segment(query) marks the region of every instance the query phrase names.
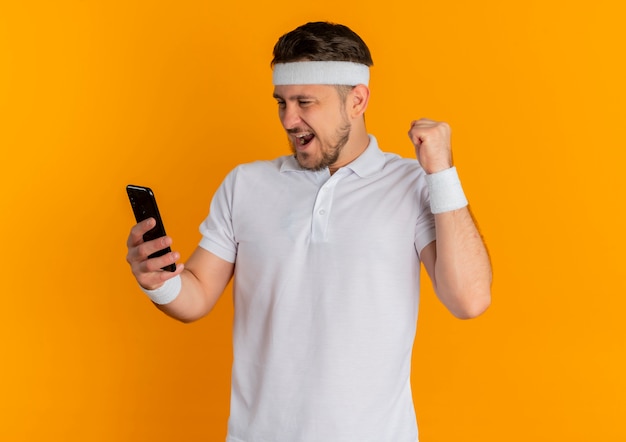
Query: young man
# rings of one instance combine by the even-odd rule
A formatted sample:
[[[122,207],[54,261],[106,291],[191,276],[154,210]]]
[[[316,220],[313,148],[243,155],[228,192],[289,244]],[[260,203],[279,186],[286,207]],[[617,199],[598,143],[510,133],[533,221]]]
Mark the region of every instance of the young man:
[[[417,442],[418,435],[410,384],[411,358],[418,309],[420,266],[423,262],[441,302],[458,318],[474,318],[490,305],[491,268],[487,252],[471,216],[451,160],[450,129],[446,124],[423,119],[412,122],[409,135],[416,148],[417,161],[381,152],[375,138],[366,132],[364,113],[368,105],[370,53],[363,40],[345,26],[311,22],[281,37],[274,48],[273,79],[280,120],[288,135],[294,155],[239,166],[228,175],[213,198],[209,215],[200,228],[203,238],[188,262],[173,273],[158,270],[180,258],[177,252],[147,260],[148,255],[171,244],[169,237],[143,243],[142,235],[154,226],[154,220],[143,221],[130,230],[127,259],[139,284],[163,312],[186,323],[207,315],[234,274],[234,354],[228,442],[391,442]]]

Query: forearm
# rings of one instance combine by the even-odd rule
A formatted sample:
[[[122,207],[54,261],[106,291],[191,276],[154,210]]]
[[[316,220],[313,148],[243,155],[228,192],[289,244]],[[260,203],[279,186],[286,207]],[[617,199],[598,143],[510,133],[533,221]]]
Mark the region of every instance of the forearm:
[[[205,293],[200,282],[190,270],[186,269],[181,273],[181,289],[177,297],[172,301],[166,304],[159,304],[155,303],[155,306],[169,316],[182,322],[187,323],[192,322],[205,316],[211,311],[217,300],[218,296],[213,299]]]
[[[463,208],[435,215],[436,235],[436,257],[434,269],[434,287],[439,298],[454,315],[460,318],[471,318],[479,315],[485,311],[491,302],[491,284],[492,276],[490,260],[481,236],[468,208]]]
[[[234,263],[230,263],[203,249],[198,247],[186,263],[181,274],[181,288],[177,296],[170,302],[161,305],[155,304],[162,311],[168,315],[183,322],[191,322],[206,316],[213,308],[228,284],[234,272]]]

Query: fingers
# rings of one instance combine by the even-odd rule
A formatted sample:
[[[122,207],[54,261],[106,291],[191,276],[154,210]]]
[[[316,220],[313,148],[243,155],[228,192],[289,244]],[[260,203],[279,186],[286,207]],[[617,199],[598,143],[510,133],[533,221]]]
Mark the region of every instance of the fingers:
[[[142,272],[137,275],[135,275],[138,283],[143,287],[150,290],[153,290],[159,287],[168,280],[182,273],[184,269],[184,264],[181,263],[176,265],[176,269],[174,272],[164,271],[159,267],[153,271]],[[161,259],[170,254],[168,254],[161,257],[151,259],[145,262],[147,263]],[[166,261],[168,265],[175,261]]]
[[[156,220],[152,217],[138,223],[131,229],[127,242],[127,247],[131,247],[139,245],[143,242],[143,235],[153,228],[156,224]]]
[[[171,241],[166,237],[158,238],[152,241],[144,242],[143,235],[155,226],[156,222],[153,218],[149,218],[136,224],[131,230],[127,240],[127,247],[128,249],[127,260],[132,267],[136,262],[140,262],[148,259],[148,256],[155,252],[163,249],[169,246]]]
[[[412,141],[422,142],[424,137],[431,136],[436,136],[439,138],[449,138],[451,132],[450,127],[446,122],[442,122],[421,118],[421,119],[412,121],[409,132],[408,134]]]
[[[147,260],[149,256],[170,246],[172,242],[171,238],[166,236],[149,241],[144,242],[143,235],[155,226],[156,222],[153,217],[140,222],[131,229],[127,242],[128,253],[127,260],[132,266],[136,262],[141,262]],[[166,265],[171,264],[169,261]]]
[[[150,258],[150,256],[171,246],[172,242],[171,238],[167,236],[144,242],[143,235],[155,226],[156,222],[152,217],[136,224],[131,230],[127,242],[128,252],[126,258],[131,267],[131,271],[140,285],[147,289],[152,289],[156,288],[169,279],[181,273],[183,269],[183,265],[179,263],[175,272],[163,271],[162,268],[174,263],[180,259],[180,254],[175,251],[170,251],[160,256]]]
[[[452,166],[452,158],[450,140],[450,127],[447,123],[421,118],[422,119],[412,121],[408,134],[411,141],[414,144],[418,161],[427,173],[433,173],[448,168]]]
[[[183,269],[183,264],[177,264],[175,272],[165,271],[162,268],[176,263],[180,258],[180,254],[176,251],[167,252],[161,256],[150,258],[148,256],[157,251],[162,250],[164,244],[171,244],[170,238],[159,238],[159,239],[147,242],[133,248],[129,249],[127,260],[131,266],[131,270],[136,279],[141,286],[147,289],[155,289],[168,279],[181,273]]]
[[[136,245],[128,247],[127,261],[133,266],[137,264],[142,264],[142,271],[154,271],[172,263],[176,261],[179,257],[178,252],[170,252],[158,257],[150,258],[150,255],[165,249],[172,244],[171,238],[166,236],[145,242],[140,242]]]
[[[411,128],[414,128],[415,126],[422,127],[431,127],[436,125],[440,123],[439,122],[425,118],[420,118],[420,119],[412,121],[411,124]]]

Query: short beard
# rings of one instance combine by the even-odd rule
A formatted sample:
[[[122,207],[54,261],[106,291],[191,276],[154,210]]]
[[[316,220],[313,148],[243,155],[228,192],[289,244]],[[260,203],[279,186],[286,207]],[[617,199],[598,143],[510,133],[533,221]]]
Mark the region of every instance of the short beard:
[[[322,152],[322,156],[318,163],[314,165],[306,167],[299,160],[295,147],[291,143],[292,151],[294,152],[294,156],[302,168],[311,171],[319,171],[327,168],[336,163],[343,148],[348,142],[351,129],[351,125],[348,123],[337,130],[338,142],[329,150]],[[306,158],[309,154],[305,152],[301,152],[300,155]]]
[[[303,169],[313,171],[319,171],[327,168],[336,163],[343,148],[348,142],[351,130],[351,125],[345,113],[345,108],[342,109],[343,121],[344,125],[337,129],[336,136],[337,141],[335,145],[328,150],[322,152],[322,156],[318,163],[312,166],[306,167],[299,161],[297,150],[290,139],[290,145],[295,158]],[[301,152],[300,154],[303,158],[307,158],[309,154],[305,152]],[[316,141],[321,143],[321,139]]]

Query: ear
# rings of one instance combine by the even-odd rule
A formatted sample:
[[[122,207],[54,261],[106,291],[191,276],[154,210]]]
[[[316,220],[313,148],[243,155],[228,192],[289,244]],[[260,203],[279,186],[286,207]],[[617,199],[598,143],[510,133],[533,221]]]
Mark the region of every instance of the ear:
[[[363,115],[367,107],[369,99],[369,88],[363,84],[359,84],[354,87],[351,92],[348,100],[350,117],[354,118],[359,117]]]

